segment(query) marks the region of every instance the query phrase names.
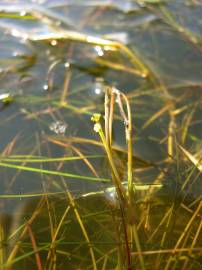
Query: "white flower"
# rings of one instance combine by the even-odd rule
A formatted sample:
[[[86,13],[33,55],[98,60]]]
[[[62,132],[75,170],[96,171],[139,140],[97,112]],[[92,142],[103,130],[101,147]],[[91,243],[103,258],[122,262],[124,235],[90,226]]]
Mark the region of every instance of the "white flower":
[[[102,128],[100,124],[101,123],[95,123],[94,128],[95,133],[96,132],[100,132]]]

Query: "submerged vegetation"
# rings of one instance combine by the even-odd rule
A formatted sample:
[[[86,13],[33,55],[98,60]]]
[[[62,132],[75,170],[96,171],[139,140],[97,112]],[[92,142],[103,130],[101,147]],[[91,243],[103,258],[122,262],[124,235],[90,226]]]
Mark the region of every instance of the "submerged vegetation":
[[[201,140],[202,66],[201,41],[202,30],[201,23],[202,5],[198,0],[180,1],[143,0],[111,1],[47,1],[39,3],[1,1],[0,8],[1,49],[0,54],[0,124],[1,128],[0,141],[1,152],[0,163],[0,268],[7,270],[29,269],[48,270],[70,269],[117,270],[202,270],[202,227]]]

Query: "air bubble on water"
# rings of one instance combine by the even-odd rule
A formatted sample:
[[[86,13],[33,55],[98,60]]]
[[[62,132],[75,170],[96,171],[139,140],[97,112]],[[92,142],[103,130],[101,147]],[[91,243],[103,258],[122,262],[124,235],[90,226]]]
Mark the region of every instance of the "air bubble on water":
[[[59,43],[55,40],[52,40],[51,43],[52,46],[55,46]]]
[[[115,196],[114,192],[110,192],[109,195],[113,200]]]
[[[105,193],[106,199],[110,201],[111,203],[116,204],[117,202],[117,195],[115,189],[109,189],[111,188],[107,189]]]
[[[46,84],[43,86],[43,90],[47,91],[49,88],[48,84]]]
[[[68,62],[67,62],[64,64],[65,68],[69,68],[70,67],[70,63]]]
[[[20,16],[24,16],[28,13],[24,10],[23,10],[20,12]]]
[[[65,123],[61,121],[55,121],[51,123],[49,127],[50,130],[57,134],[60,134],[61,135],[65,133],[68,125]]]
[[[104,79],[99,77],[95,79],[95,85],[94,83],[93,92],[97,95],[101,95],[99,94],[104,93]]]
[[[95,88],[95,94],[99,95],[101,93],[101,89],[99,88]]]
[[[95,46],[94,48],[98,55],[99,56],[103,56],[104,54],[104,52],[101,46]]]

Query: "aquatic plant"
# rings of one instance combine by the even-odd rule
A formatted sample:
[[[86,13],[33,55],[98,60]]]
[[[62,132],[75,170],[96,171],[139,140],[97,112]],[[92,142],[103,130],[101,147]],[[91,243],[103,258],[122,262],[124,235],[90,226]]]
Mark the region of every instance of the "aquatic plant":
[[[0,122],[1,131],[0,180],[0,268],[6,270],[30,269],[48,270],[70,269],[162,270],[202,270],[201,257],[202,210],[201,195],[201,136],[200,131],[201,119],[201,55],[200,6],[199,1],[107,1],[67,1],[51,1],[46,5],[0,4],[0,31],[2,35],[0,58],[1,99]],[[95,123],[93,128],[90,116]]]

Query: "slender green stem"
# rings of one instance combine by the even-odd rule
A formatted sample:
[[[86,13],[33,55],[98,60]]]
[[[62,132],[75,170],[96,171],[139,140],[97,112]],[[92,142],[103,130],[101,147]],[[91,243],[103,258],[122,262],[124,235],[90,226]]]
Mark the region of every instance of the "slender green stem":
[[[117,95],[117,99],[120,111],[120,113],[123,119],[125,125],[125,129],[126,139],[128,150],[128,160],[127,164],[128,180],[128,218],[130,221],[128,228],[129,242],[132,244],[133,237],[134,239],[136,247],[140,255],[139,256],[140,263],[141,267],[141,270],[145,270],[145,266],[143,257],[141,251],[141,247],[138,235],[137,229],[133,216],[134,209],[133,204],[134,199],[133,182],[133,176],[132,172],[133,166],[133,155],[132,134],[132,115],[130,105],[127,96],[118,90],[114,89]],[[124,100],[126,105],[127,113],[125,113],[123,106],[122,97]]]
[[[118,195],[124,206],[125,204],[126,206],[126,193],[122,183],[115,165],[113,159],[109,146],[107,144],[102,128],[100,128],[99,133],[101,139],[104,147],[106,151],[107,155],[112,171],[112,172],[114,176],[112,179],[113,179],[115,183],[114,183],[116,188],[117,188]]]
[[[134,196],[133,187],[133,176],[132,172],[133,166],[133,154],[132,135],[132,117],[130,105],[128,99],[125,94],[121,93],[121,95],[124,99],[126,104],[127,110],[127,121],[125,124],[126,136],[126,140],[128,148],[128,161],[127,165],[128,171],[128,186],[129,198],[130,204],[132,204],[133,196]]]
[[[106,142],[109,148],[110,148],[110,140],[109,125],[109,117],[110,113],[109,102],[110,104],[109,95],[109,89],[110,88],[106,87],[105,92],[105,132]]]
[[[140,263],[141,269],[142,270],[146,270],[146,269],[143,256],[142,253],[141,247],[138,234],[137,228],[136,224],[133,224],[132,227],[133,231],[133,235],[136,246],[139,256]]]

